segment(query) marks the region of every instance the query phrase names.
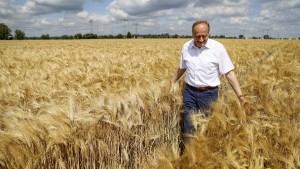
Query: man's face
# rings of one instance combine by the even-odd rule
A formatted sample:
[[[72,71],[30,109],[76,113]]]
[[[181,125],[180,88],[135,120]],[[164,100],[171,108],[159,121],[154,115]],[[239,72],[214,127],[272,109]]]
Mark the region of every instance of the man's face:
[[[205,45],[208,39],[209,34],[208,29],[208,28],[207,24],[203,23],[199,23],[201,24],[196,25],[193,30],[193,36],[195,44],[198,48],[200,48]]]

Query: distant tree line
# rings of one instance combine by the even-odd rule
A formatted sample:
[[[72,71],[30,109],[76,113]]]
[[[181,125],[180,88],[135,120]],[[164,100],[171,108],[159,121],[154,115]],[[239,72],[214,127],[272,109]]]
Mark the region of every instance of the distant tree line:
[[[8,26],[3,23],[0,23],[0,40],[9,40],[13,39],[13,35],[11,34],[11,30]],[[22,31],[18,29],[16,29],[14,33],[14,38],[20,40],[25,39],[25,32]]]
[[[70,35],[54,36],[49,37],[51,36],[48,34],[44,34],[40,36],[42,37],[27,37],[27,39],[114,39],[133,38],[175,38],[192,37],[190,36],[181,36],[176,34],[174,35],[169,35],[168,33],[158,34],[149,34],[143,35],[139,34],[135,35],[132,35],[131,32],[128,32],[127,35],[118,34],[116,35],[100,35],[89,33],[84,34],[78,33],[74,35]]]
[[[3,23],[0,23],[0,40],[10,40],[15,39],[19,40],[28,39],[41,39],[45,40],[50,39],[112,39],[133,38],[192,38],[192,36],[190,35],[182,35],[174,34],[176,35],[171,35],[167,33],[159,34],[147,34],[143,35],[139,34],[132,35],[131,32],[128,32],[127,35],[118,34],[116,35],[99,35],[91,33],[81,34],[83,33],[78,33],[74,35],[51,36],[48,34],[43,34],[39,37],[27,37],[25,36],[25,32],[19,29],[15,29],[14,35],[11,34],[11,30],[8,26]],[[220,38],[241,39],[245,39],[244,35],[240,35],[237,37],[230,37],[223,35],[210,35],[210,38]],[[275,39],[267,35],[262,36],[264,37],[252,37],[252,39]]]

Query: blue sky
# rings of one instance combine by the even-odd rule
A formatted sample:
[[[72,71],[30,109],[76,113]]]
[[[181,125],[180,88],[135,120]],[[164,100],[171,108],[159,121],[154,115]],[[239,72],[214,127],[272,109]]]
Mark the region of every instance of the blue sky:
[[[1,0],[0,5],[0,22],[9,26],[13,32],[17,29],[23,30],[27,36],[40,36],[47,33],[51,36],[72,35],[79,33],[95,33],[99,35],[120,34],[124,34],[128,32],[142,34],[159,34],[164,33],[186,35],[191,35],[191,26],[194,21],[204,19],[209,21],[211,25],[211,35],[239,36],[244,33],[246,37],[261,36],[268,34],[273,37],[300,37],[300,0],[254,0],[250,1],[246,0]]]

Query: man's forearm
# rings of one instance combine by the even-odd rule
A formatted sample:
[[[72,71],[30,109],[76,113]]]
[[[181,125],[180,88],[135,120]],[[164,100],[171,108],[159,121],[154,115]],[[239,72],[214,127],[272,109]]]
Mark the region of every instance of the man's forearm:
[[[183,75],[186,70],[187,69],[181,69],[179,67],[173,77],[172,81],[173,83],[177,82],[178,79]]]
[[[240,87],[239,83],[235,74],[234,71],[231,71],[227,73],[226,76],[227,79],[229,83],[235,92],[236,94],[239,98],[244,96],[243,95],[243,94]]]

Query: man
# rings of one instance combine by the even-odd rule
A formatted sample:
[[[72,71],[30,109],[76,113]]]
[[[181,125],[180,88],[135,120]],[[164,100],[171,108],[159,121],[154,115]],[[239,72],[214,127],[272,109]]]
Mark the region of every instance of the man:
[[[195,133],[195,128],[192,123],[191,117],[192,113],[201,112],[203,116],[207,116],[211,102],[217,99],[218,95],[218,87],[220,84],[220,75],[225,74],[226,78],[240,100],[245,100],[241,90],[236,76],[233,70],[234,67],[225,48],[221,43],[209,38],[210,24],[206,21],[198,21],[193,24],[192,29],[193,39],[185,43],[182,49],[179,67],[172,80],[174,84],[186,71],[185,84],[183,95],[184,112],[182,118],[182,128],[181,130],[184,144],[189,143],[189,135]]]

